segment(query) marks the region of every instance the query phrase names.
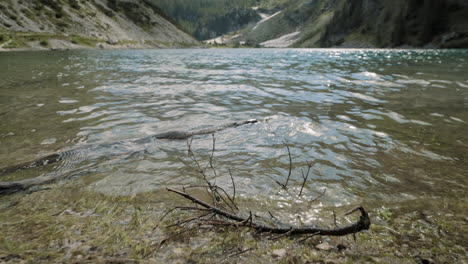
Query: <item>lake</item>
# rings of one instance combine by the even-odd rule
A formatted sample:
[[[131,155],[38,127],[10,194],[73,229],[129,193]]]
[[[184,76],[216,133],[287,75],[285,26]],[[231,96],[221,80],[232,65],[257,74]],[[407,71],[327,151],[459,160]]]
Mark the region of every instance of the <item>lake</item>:
[[[64,185],[115,196],[131,195],[203,183],[202,177],[179,160],[191,161],[187,157],[187,140],[156,140],[140,145],[132,140],[167,131],[199,129],[255,118],[260,122],[218,131],[215,136],[214,166],[216,170],[216,183],[232,192],[229,170],[233,173],[238,196],[267,205],[306,215],[323,206],[351,206],[361,204],[372,206],[420,203],[430,207],[432,201],[466,197],[468,166],[468,50],[375,50],[341,49],[189,49],[183,50],[68,51],[48,52],[0,52],[0,167],[35,159],[49,153],[72,150],[63,161],[43,167],[24,170],[0,176],[0,181],[10,181],[58,173],[62,178],[50,188],[60,188]],[[193,138],[191,147],[204,167],[207,163],[213,147],[212,135],[200,135]],[[281,190],[277,182],[285,183],[290,164],[287,145],[290,149],[292,172],[287,191]],[[302,175],[307,169],[307,161],[312,165],[302,196],[298,196],[303,180]],[[312,201],[323,193],[321,198],[304,211],[300,205]],[[161,201],[170,200],[173,195],[162,195]]]

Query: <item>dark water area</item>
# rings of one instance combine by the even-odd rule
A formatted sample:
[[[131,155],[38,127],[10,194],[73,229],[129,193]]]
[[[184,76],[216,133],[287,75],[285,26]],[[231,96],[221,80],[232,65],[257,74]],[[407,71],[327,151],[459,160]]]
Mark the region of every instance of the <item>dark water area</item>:
[[[0,181],[9,181],[49,174],[62,174],[72,186],[110,195],[129,195],[200,183],[202,178],[179,161],[187,154],[187,141],[157,140],[138,145],[132,140],[167,131],[200,129],[232,122],[256,118],[258,123],[227,129],[216,133],[215,165],[218,175],[216,183],[230,190],[231,182],[227,169],[232,170],[239,196],[272,205],[286,208],[311,200],[326,189],[326,193],[310,212],[321,206],[344,206],[365,203],[373,204],[418,202],[429,206],[433,200],[466,197],[468,170],[468,50],[427,50],[269,49],[199,50],[64,51],[60,52],[0,52],[0,167],[31,160],[53,152],[70,150],[64,161],[41,168],[35,168],[0,176]],[[194,136],[192,148],[205,165],[212,147],[212,137],[208,135]],[[293,168],[289,191],[280,191],[276,181],[285,182],[289,167],[288,152],[284,142],[290,147]],[[301,170],[306,171],[306,161],[313,164],[302,197],[297,196],[302,184]]]

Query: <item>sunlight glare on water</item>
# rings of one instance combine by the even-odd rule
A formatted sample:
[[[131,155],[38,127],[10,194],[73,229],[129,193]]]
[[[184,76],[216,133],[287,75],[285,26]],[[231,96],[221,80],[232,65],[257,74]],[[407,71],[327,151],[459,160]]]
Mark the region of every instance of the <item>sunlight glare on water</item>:
[[[202,179],[181,163],[178,157],[185,157],[187,148],[186,141],[158,140],[144,144],[135,144],[131,140],[166,131],[198,129],[255,118],[261,122],[216,132],[215,164],[220,176],[215,182],[230,189],[231,183],[227,169],[232,169],[240,196],[261,201],[269,197],[281,206],[293,206],[288,202],[293,195],[299,205],[327,190],[320,202],[326,205],[354,204],[371,198],[375,201],[402,201],[426,197],[463,196],[467,186],[468,120],[468,51],[426,50],[249,49],[231,50],[201,50],[88,51],[0,53],[0,118],[0,167],[32,159],[51,152],[74,149],[64,162],[54,166],[0,176],[6,181],[53,173],[71,174],[89,189],[113,195],[123,195],[197,183]],[[195,136],[192,147],[205,162],[212,147],[211,135]],[[284,143],[290,147],[293,161],[293,172],[288,193],[280,192],[276,181],[285,182],[289,167],[288,153]],[[306,161],[312,162],[313,166],[302,197],[296,198],[302,183],[301,169],[305,170]]]

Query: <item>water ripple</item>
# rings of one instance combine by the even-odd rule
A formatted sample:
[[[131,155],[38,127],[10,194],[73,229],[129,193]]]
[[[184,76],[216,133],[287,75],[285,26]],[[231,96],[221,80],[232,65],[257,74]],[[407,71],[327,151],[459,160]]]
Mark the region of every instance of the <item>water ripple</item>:
[[[167,186],[192,184],[201,179],[177,160],[186,154],[186,142],[159,140],[141,146],[134,144],[132,140],[168,130],[189,130],[219,125],[233,121],[258,118],[260,123],[221,131],[216,134],[216,163],[223,176],[216,181],[230,186],[226,168],[231,168],[239,184],[240,195],[272,197],[282,201],[275,181],[283,181],[290,165],[284,141],[290,146],[294,163],[293,190],[301,183],[301,170],[308,160],[314,163],[306,197],[314,197],[317,190],[328,189],[322,205],[359,201],[369,194],[384,199],[410,199],[426,193],[446,193],[447,185],[455,193],[462,193],[467,180],[455,175],[463,175],[468,168],[464,161],[468,144],[468,80],[459,72],[466,66],[468,55],[467,51],[409,50],[318,50],[301,49],[267,50],[261,49],[217,50],[86,51],[63,53],[52,58],[56,63],[35,66],[30,80],[17,79],[18,74],[0,74],[2,126],[2,134],[14,135],[1,138],[2,150],[0,158],[8,162],[30,155],[27,150],[32,144],[39,153],[61,149],[86,148],[93,145],[92,151],[79,154],[61,168],[89,168],[90,188],[107,193],[126,194],[149,191]],[[196,136],[192,146],[205,161],[212,145],[210,136]],[[21,87],[14,91],[8,87]]]

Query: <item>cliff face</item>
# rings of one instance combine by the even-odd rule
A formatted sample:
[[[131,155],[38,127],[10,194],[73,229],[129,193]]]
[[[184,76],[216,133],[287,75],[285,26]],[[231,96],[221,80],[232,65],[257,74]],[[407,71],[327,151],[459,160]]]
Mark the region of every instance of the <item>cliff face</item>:
[[[109,48],[116,47],[121,48],[130,47],[134,48],[155,47],[193,46],[199,44],[195,39],[172,24],[160,9],[145,0],[33,0],[29,1],[19,0],[5,0],[0,2],[0,48],[63,48],[94,47]]]
[[[354,47],[398,47],[402,46],[456,48],[468,47],[468,1],[462,0],[394,0],[390,1],[380,0],[292,0],[287,7],[266,21],[246,29],[235,41],[244,41],[251,45],[258,45],[270,47],[281,46],[306,47],[331,47],[335,46]]]
[[[373,0],[353,0],[340,3],[333,18],[326,27],[325,31],[318,44],[322,46],[329,46],[351,44],[354,36],[354,41],[367,38],[370,44],[380,47],[395,47],[407,45],[417,47],[428,45],[436,47],[468,47],[468,17],[463,17],[468,14],[468,2],[461,0],[395,0],[391,1]]]

